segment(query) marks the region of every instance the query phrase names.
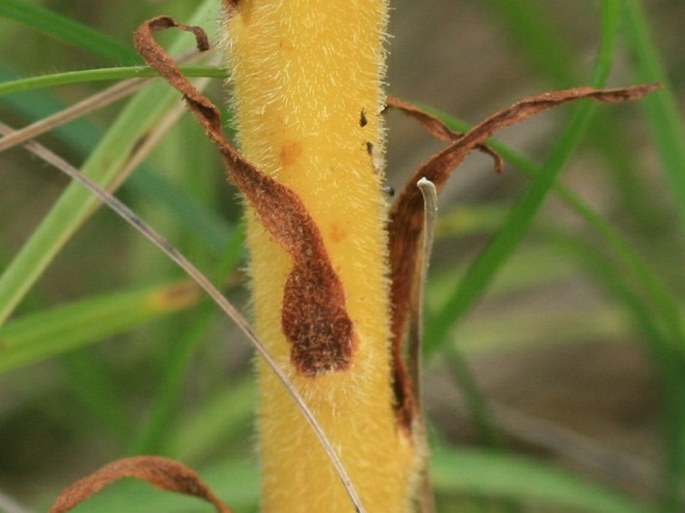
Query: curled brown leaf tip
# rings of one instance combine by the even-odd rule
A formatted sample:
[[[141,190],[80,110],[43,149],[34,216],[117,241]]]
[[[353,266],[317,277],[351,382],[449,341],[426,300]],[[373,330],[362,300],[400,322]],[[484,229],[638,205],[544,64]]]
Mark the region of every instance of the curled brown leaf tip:
[[[118,460],[103,467],[86,477],[74,483],[62,492],[50,510],[50,513],[65,513],[92,496],[106,486],[118,480],[128,477],[136,478],[147,482],[160,489],[184,494],[202,499],[214,505],[217,511],[221,513],[232,513],[231,509],[220,501],[194,471],[176,461],[157,456],[137,456]]]
[[[386,98],[386,108],[391,108],[396,109],[413,118],[433,136],[445,142],[449,142],[459,138],[462,134],[456,132],[451,129],[436,117],[422,110],[413,104],[396,97],[390,96]]]
[[[181,23],[169,16],[162,15],[148,20],[145,24],[140,27],[135,36],[134,41],[137,51],[144,57],[141,52],[148,48],[147,42],[151,39],[151,32],[164,30],[169,28],[176,27],[188,32],[193,33],[196,39],[196,45],[198,50],[202,52],[209,50],[210,46],[206,32],[200,27]]]
[[[470,151],[476,148],[482,148],[486,140],[497,131],[524,120],[535,114],[567,102],[582,99],[590,99],[613,103],[637,99],[659,88],[660,84],[648,84],[624,88],[610,89],[599,89],[584,87],[542,94],[525,99],[500,112],[493,114],[464,134],[455,134],[435,118],[405,102],[391,98],[388,105],[401,110],[420,122],[425,128],[438,137],[449,142],[448,146],[431,156],[408,180],[403,191],[394,204],[390,212],[389,237],[392,318],[391,323],[391,332],[393,352],[394,382],[398,417],[406,421],[407,411],[411,409],[411,398],[407,395],[412,386],[404,382],[409,379],[403,361],[403,344],[411,305],[412,289],[417,268],[417,253],[423,222],[423,202],[421,194],[416,184],[423,177],[433,182],[439,192],[444,186],[451,173],[463,160]]]
[[[352,323],[347,313],[343,288],[327,254],[320,231],[297,195],[293,191],[266,175],[245,159],[223,136],[219,111],[212,102],[193,86],[181,73],[177,65],[153,39],[152,31],[172,27],[193,31],[198,39],[198,46],[206,37],[201,29],[179,23],[168,17],[160,17],[149,21],[140,27],[135,37],[136,48],[145,61],[156,70],[174,87],[182,93],[191,111],[210,139],[219,148],[231,179],[248,200],[266,230],[292,256],[294,265],[285,285],[281,318],[283,333],[291,344],[291,361],[297,370],[306,376],[315,376],[324,372],[344,370],[351,364],[353,350],[356,344]]]

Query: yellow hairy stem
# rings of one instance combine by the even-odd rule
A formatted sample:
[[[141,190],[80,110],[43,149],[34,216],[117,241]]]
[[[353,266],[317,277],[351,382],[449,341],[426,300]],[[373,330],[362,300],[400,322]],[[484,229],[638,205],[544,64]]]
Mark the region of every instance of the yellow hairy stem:
[[[294,260],[266,231],[252,209],[248,208],[248,236],[256,330],[305,398],[339,454],[367,511],[389,513],[410,511],[417,455],[409,429],[398,421],[392,392],[387,267],[387,208],[379,163],[383,145],[383,127],[379,116],[383,100],[381,85],[384,63],[383,43],[388,3],[383,0],[228,0],[225,36],[241,153],[256,167],[296,193],[318,229],[331,267],[342,285],[345,309],[352,323],[351,361],[334,368],[307,367],[292,354],[292,343],[283,333],[284,288]],[[354,510],[339,479],[313,433],[270,370],[260,362],[259,449],[262,463],[264,512],[349,512]]]

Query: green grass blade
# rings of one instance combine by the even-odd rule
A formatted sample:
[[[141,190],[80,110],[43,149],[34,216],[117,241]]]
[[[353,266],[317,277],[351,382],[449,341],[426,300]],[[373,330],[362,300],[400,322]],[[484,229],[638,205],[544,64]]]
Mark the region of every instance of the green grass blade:
[[[464,395],[466,403],[481,442],[484,446],[495,449],[500,449],[503,445],[502,435],[488,406],[487,400],[479,387],[476,379],[461,349],[453,345],[447,345],[443,351],[443,356],[461,391]]]
[[[130,438],[132,430],[130,419],[130,412],[127,407],[123,388],[115,379],[103,361],[91,354],[80,351],[63,353],[60,360],[68,380],[69,390],[80,405],[85,417],[89,417],[97,426],[98,431],[102,434],[103,440],[108,433],[118,446],[124,446]],[[80,418],[79,423],[85,423],[86,418]]]
[[[680,110],[657,49],[651,36],[647,17],[639,0],[627,0],[625,4],[625,31],[636,60],[638,81],[662,82],[663,89],[643,99],[641,103],[645,110],[652,134],[654,143],[659,152],[664,172],[671,185],[670,189],[674,197],[682,228],[685,224],[685,128],[679,116]]]
[[[618,230],[568,187],[558,182],[553,185],[553,192],[562,201],[600,237],[605,248],[612,250],[620,265],[633,275],[639,284],[643,293],[649,298],[657,317],[663,318],[672,339],[677,346],[685,350],[685,329],[677,300],[659,276]],[[459,217],[466,212],[466,219],[459,222],[467,224],[465,229],[461,229],[462,234],[492,228],[494,223],[499,223],[504,216],[501,212],[479,208],[471,214],[468,207],[459,207],[458,212]],[[541,171],[539,167],[519,152],[494,140],[490,146],[509,163],[530,177],[538,175]],[[464,132],[470,128],[467,124],[447,114],[433,109],[425,109],[438,117],[455,131]],[[426,347],[429,352],[435,349],[435,345],[431,344]]]
[[[139,291],[128,291],[91,298],[19,318],[0,328],[0,373],[39,362],[47,358],[99,341],[130,329],[139,324],[172,313],[196,303],[199,298],[198,290],[185,283],[181,283]]]
[[[645,260],[612,225],[569,189],[558,183],[554,185],[555,194],[562,200],[601,237],[603,248],[610,249],[619,265],[606,265],[593,273],[599,282],[616,295],[637,326],[645,333],[645,340],[663,388],[667,412],[668,446],[665,450],[670,460],[668,474],[669,486],[672,491],[679,486],[679,475],[685,472],[685,399],[682,395],[685,385],[682,379],[684,374],[681,368],[685,346],[682,310],[673,294]],[[534,164],[520,154],[498,143],[492,143],[493,148],[507,161],[530,176],[540,173]],[[639,295],[647,300],[641,301],[621,286],[622,292],[617,294],[618,285],[628,277],[634,278],[639,288]],[[463,131],[467,129],[466,125],[445,114],[436,113],[454,130]],[[589,251],[580,261],[586,264],[599,262],[596,251]],[[620,278],[614,276],[617,268],[623,270]],[[669,493],[673,502],[677,496],[677,492],[673,491]],[[429,351],[436,349],[435,344],[425,348]],[[677,511],[677,507],[669,507],[668,511]],[[611,332],[616,336],[617,330],[612,327]]]
[[[234,382],[220,390],[215,390],[210,399],[190,415],[186,415],[178,420],[176,430],[173,436],[162,450],[162,454],[170,454],[184,461],[201,461],[211,456],[216,452],[216,448],[224,445],[243,436],[255,413],[255,407],[257,396],[254,380],[246,376],[239,381]],[[225,413],[231,411],[231,416]]]
[[[555,178],[560,173],[564,163],[579,140],[588,123],[594,105],[586,104],[578,109],[567,130],[541,170],[534,178],[531,185],[494,239],[468,271],[452,295],[437,314],[429,315],[425,333],[425,344],[427,352],[435,348],[439,341],[445,341],[447,333],[458,319],[479,296],[514,250],[527,231],[535,214],[554,185]],[[471,410],[478,423],[480,434],[491,444],[496,443],[497,435],[484,401],[476,388],[470,385],[473,381],[467,366],[463,364],[461,355],[452,351],[450,357],[459,381],[466,389]],[[610,68],[612,50],[616,38],[619,15],[619,4],[615,2],[604,2],[602,26],[603,42],[596,67],[594,81],[596,85],[600,85],[606,77]]]
[[[585,77],[580,73],[580,63],[576,55],[572,52],[573,44],[564,39],[551,11],[553,7],[534,1],[511,2],[507,0],[486,0],[496,18],[502,23],[508,35],[521,51],[522,58],[534,68],[536,74],[550,82],[554,88],[565,88],[584,84]],[[620,192],[624,204],[623,209],[634,225],[645,233],[650,234],[655,223],[660,221],[660,211],[656,206],[659,200],[649,187],[639,163],[624,149],[629,136],[617,110],[605,109],[593,118],[593,123],[587,128],[587,142],[604,157],[615,188]]]
[[[428,347],[444,340],[450,329],[468,310],[482,294],[522,239],[573,150],[580,140],[588,124],[595,106],[587,101],[577,108],[571,121],[548,158],[504,223],[502,227],[486,248],[472,265],[454,294],[449,298],[441,311],[429,317],[425,332],[425,342]],[[602,42],[592,81],[594,87],[601,87],[609,73],[611,67],[613,47],[616,41],[620,2],[607,0],[603,5],[602,28]]]
[[[672,333],[663,330],[651,304],[643,300],[627,287],[624,276],[610,264],[595,258],[581,258],[582,263],[590,267],[598,282],[602,283],[610,293],[616,297],[630,314],[641,333],[647,353],[651,356],[655,371],[655,378],[660,385],[663,402],[665,431],[664,435],[665,471],[664,486],[661,512],[673,513],[682,512],[685,484],[685,358],[679,347],[672,343]]]
[[[139,64],[142,60],[132,47],[89,27],[65,17],[43,7],[21,0],[1,0],[0,5],[0,17],[4,17],[23,24],[36,31],[58,40],[98,55],[116,64]]]
[[[192,321],[187,328],[177,334],[177,342],[170,347],[164,359],[160,380],[159,390],[151,406],[151,412],[139,435],[132,441],[130,453],[134,454],[157,453],[161,450],[171,426],[175,424],[172,419],[182,391],[184,380],[191,358],[203,336],[210,327],[210,322],[216,312],[215,304],[206,304],[201,310],[196,312]],[[243,229],[235,229],[231,235],[220,266],[220,270],[216,274],[221,280],[237,266],[241,258],[244,239]]]
[[[509,34],[535,68],[542,71],[554,83],[555,87],[566,88],[576,85],[576,78],[578,74],[575,68],[575,56],[558,27],[551,23],[552,19],[547,11],[553,7],[544,7],[532,2],[512,2],[508,0],[487,0],[483,2],[493,11],[493,15],[502,20],[505,24]]]
[[[71,184],[5,271],[0,278],[0,325],[4,322],[32,285],[47,267],[58,252],[99,204],[98,200],[78,184]],[[153,126],[158,118],[179,101],[178,93],[165,84],[153,84],[134,97],[83,166],[82,172],[105,188],[116,180],[129,155],[145,132]],[[198,9],[192,23],[199,21],[214,7],[214,1],[206,0]],[[187,39],[178,35],[171,50],[187,45]]]
[[[235,227],[231,227],[228,221],[222,217],[218,213],[189,195],[179,186],[171,182],[150,167],[146,167],[141,169],[127,181],[126,186],[140,194],[151,204],[158,203],[166,209],[172,219],[204,244],[205,250],[212,250],[216,256],[225,255],[226,251],[231,252],[235,241]]]
[[[431,480],[437,492],[447,494],[466,494],[470,496],[483,496],[522,501],[534,501],[558,507],[565,507],[572,510],[599,513],[645,513],[651,510],[636,503],[633,499],[559,469],[549,464],[523,457],[476,450],[439,448],[434,451],[431,463]]]
[[[145,161],[123,186],[123,190],[131,190],[141,195],[146,203],[161,205],[175,221],[185,228],[196,237],[201,240],[219,256],[223,254],[227,243],[231,238],[231,228],[228,222],[209,206],[201,203],[179,186],[171,181],[161,170]],[[50,91],[25,91],[18,94],[0,96],[0,101],[24,118],[32,120],[42,118],[64,109],[66,105],[55,97]],[[85,157],[104,135],[102,127],[86,118],[79,118],[57,128],[50,133]],[[5,84],[1,82],[14,74],[10,71],[0,68],[0,91]]]
[[[0,95],[61,86],[73,84],[103,81],[111,81],[135,78],[152,78],[160,76],[157,72],[146,66],[127,66],[129,67],[101,68],[88,70],[70,71],[31,77],[0,83]],[[204,77],[225,79],[228,75],[225,69],[210,66],[185,66],[180,69],[187,77]]]

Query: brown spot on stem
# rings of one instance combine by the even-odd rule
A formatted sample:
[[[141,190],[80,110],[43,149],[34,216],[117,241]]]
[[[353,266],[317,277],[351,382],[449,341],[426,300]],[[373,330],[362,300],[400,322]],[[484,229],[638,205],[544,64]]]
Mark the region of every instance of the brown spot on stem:
[[[340,370],[349,367],[354,342],[353,325],[344,308],[330,304],[331,298],[343,296],[342,285],[335,279],[335,287],[331,286],[334,276],[323,266],[300,265],[295,267],[288,277],[285,288],[282,311],[282,324],[285,335],[293,344],[291,355],[291,362],[303,375],[314,376],[332,370]]]
[[[583,87],[538,95],[523,100],[504,110],[494,114],[463,134],[456,134],[434,117],[407,103],[396,99],[389,99],[388,105],[401,110],[415,119],[437,137],[450,143],[447,147],[431,156],[412,176],[391,209],[389,227],[389,241],[392,315],[391,324],[391,335],[393,371],[393,387],[396,397],[396,410],[400,424],[409,429],[414,413],[412,389],[403,356],[403,346],[411,304],[418,260],[417,250],[423,225],[423,199],[416,182],[423,177],[433,182],[438,191],[442,189],[452,172],[474,148],[493,154],[483,143],[497,131],[523,120],[537,113],[567,102],[586,98],[606,102],[621,102],[637,99],[658,88],[658,83],[624,88],[601,90],[587,87]],[[496,162],[501,162],[498,156]]]
[[[231,179],[246,197],[266,230],[293,258],[293,268],[286,280],[281,317],[283,333],[291,344],[291,362],[300,373],[307,376],[315,376],[328,371],[342,371],[350,366],[356,342],[353,326],[345,307],[345,295],[339,279],[333,269],[318,228],[299,198],[293,191],[263,173],[250,163],[224,138],[218,108],[183,77],[175,63],[153,39],[152,31],[172,27],[176,27],[193,32],[199,40],[206,39],[201,29],[178,23],[170,17],[160,17],[148,21],[139,28],[135,36],[136,49],[148,64],[159,72],[168,82],[182,93],[197,121],[202,125],[211,141],[219,148]],[[285,151],[286,159],[296,156],[297,151],[291,148]]]
[[[74,483],[62,492],[50,510],[50,513],[65,513],[92,496],[106,486],[122,478],[131,477],[146,481],[160,489],[184,494],[200,498],[214,505],[217,511],[221,513],[232,513],[231,509],[222,503],[202,481],[198,475],[193,471],[176,461],[156,456],[139,456],[123,459],[113,462],[101,468],[88,476]]]

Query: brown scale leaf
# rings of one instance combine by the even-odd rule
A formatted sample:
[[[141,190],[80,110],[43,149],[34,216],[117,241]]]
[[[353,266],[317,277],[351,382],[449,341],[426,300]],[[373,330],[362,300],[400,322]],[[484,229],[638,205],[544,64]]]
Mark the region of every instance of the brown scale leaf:
[[[156,456],[137,456],[118,460],[103,467],[86,477],[74,483],[62,492],[50,510],[50,513],[65,513],[92,496],[106,486],[123,478],[130,477],[146,481],[159,489],[180,493],[202,499],[214,505],[218,513],[232,513],[232,510],[221,502],[195,472],[176,461]]]
[[[502,111],[493,114],[464,134],[457,134],[433,117],[408,103],[391,98],[388,105],[401,110],[415,119],[430,132],[440,139],[451,141],[447,147],[436,153],[413,174],[391,209],[389,225],[389,249],[390,257],[392,318],[391,323],[391,342],[393,349],[393,385],[396,396],[396,406],[400,423],[409,426],[415,409],[411,393],[412,388],[403,358],[403,344],[411,305],[412,289],[417,268],[418,257],[417,253],[423,222],[423,198],[416,184],[422,176],[434,183],[439,193],[452,172],[473,149],[480,149],[492,154],[484,145],[485,141],[497,131],[512,125],[540,112],[574,100],[587,99],[613,103],[637,99],[658,88],[658,83],[631,87],[603,90],[587,87],[582,87],[542,94],[525,99]]]
[[[313,376],[329,371],[340,371],[349,367],[356,342],[351,321],[346,311],[344,291],[338,277],[333,269],[318,228],[299,198],[294,192],[263,173],[250,163],[224,138],[218,109],[181,74],[177,65],[154,40],[151,32],[173,27],[177,27],[195,34],[200,49],[206,49],[208,45],[202,29],[179,23],[166,15],[149,20],[138,29],[134,39],[139,54],[173,86],[182,93],[190,109],[212,142],[219,148],[230,177],[255,210],[260,221],[270,234],[293,258],[294,267],[287,279],[284,292],[282,312],[282,326],[284,334],[291,343],[291,361],[297,370],[304,375]]]
[[[457,140],[464,135],[454,131],[436,117],[424,111],[412,104],[396,97],[389,96],[386,100],[386,107],[396,109],[411,117],[432,135],[438,139],[445,142],[452,142]],[[487,154],[493,158],[495,163],[495,170],[498,174],[502,172],[504,165],[503,159],[493,150],[485,144],[477,144],[474,148]]]

